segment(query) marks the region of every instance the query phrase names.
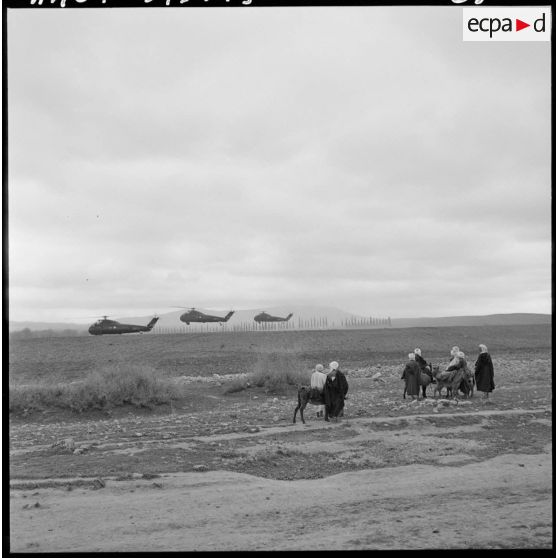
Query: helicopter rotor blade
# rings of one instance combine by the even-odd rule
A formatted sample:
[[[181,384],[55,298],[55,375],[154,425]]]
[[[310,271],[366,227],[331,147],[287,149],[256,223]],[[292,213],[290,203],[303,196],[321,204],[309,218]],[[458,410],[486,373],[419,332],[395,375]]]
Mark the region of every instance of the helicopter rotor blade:
[[[89,316],[77,316],[65,318],[68,319],[82,319],[101,318],[106,318],[110,316],[111,315],[93,315]]]

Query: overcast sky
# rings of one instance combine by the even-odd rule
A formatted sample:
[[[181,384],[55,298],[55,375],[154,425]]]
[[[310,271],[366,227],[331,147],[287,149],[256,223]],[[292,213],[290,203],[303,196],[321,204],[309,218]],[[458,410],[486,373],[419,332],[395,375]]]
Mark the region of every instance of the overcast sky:
[[[462,42],[462,7],[177,8],[8,10],[9,183],[9,306],[11,320],[64,321],[104,314],[120,316],[170,312],[170,306],[194,306],[218,310],[264,308],[285,304],[328,305],[366,316],[417,317],[522,312],[551,313],[551,45],[547,42]]]

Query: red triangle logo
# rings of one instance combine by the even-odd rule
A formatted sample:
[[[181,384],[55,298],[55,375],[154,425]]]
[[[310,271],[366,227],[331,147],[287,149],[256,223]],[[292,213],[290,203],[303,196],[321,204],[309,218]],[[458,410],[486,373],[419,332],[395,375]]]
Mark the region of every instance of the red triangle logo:
[[[526,23],[523,21],[519,19],[516,19],[516,31],[519,31],[525,28],[530,26],[530,24]]]

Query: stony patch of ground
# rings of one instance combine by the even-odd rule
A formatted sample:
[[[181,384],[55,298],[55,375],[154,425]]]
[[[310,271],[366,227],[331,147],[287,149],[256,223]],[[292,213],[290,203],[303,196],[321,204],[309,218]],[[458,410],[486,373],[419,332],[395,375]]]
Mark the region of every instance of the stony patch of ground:
[[[220,375],[175,379],[188,384],[187,396],[172,405],[141,411],[122,408],[80,416],[57,411],[10,418],[10,542],[12,551],[38,552],[90,551],[386,549],[477,548],[552,548],[553,417],[550,355],[539,354],[534,359],[495,358],[497,387],[488,403],[477,392],[472,399],[404,401],[400,364],[345,367],[350,387],[344,417],[335,424],[318,419],[312,406],[305,411],[306,424],[292,424],[297,392],[276,395],[255,387],[225,396],[226,384],[236,378]]]

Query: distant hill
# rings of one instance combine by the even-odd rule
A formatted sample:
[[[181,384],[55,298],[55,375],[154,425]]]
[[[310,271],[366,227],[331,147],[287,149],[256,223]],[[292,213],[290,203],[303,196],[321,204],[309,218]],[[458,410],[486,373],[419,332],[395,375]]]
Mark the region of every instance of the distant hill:
[[[38,331],[49,330],[58,331],[67,330],[86,331],[90,324],[61,323],[55,322],[43,322],[21,321],[9,321],[9,332],[16,331],[20,331],[24,329],[28,329],[32,331]]]
[[[437,327],[460,326],[493,325],[523,325],[550,324],[552,320],[552,314],[513,313],[511,314],[497,314],[478,316],[460,316],[438,317],[404,318],[392,318],[392,327],[398,328],[415,327]]]

